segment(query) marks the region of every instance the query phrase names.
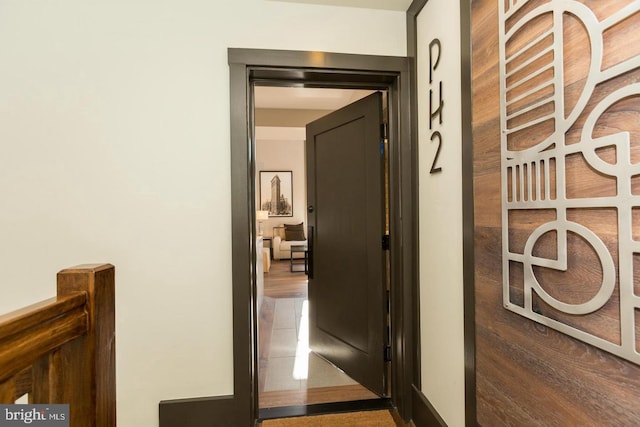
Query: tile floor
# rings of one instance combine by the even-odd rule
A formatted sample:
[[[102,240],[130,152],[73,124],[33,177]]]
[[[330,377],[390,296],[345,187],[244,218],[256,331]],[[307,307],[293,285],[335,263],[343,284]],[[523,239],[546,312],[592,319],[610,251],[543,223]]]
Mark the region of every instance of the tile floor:
[[[277,298],[275,303],[271,341],[266,372],[264,391],[299,390],[310,388],[351,385],[357,383],[343,372],[309,350],[308,333],[308,304],[305,298]]]

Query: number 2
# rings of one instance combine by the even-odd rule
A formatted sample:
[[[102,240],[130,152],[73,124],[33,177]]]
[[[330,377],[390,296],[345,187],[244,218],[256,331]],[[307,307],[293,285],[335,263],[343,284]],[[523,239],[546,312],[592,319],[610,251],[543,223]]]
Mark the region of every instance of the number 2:
[[[442,167],[438,166],[437,165],[437,164],[442,146],[442,137],[439,131],[435,131],[432,135],[431,137],[431,141],[434,141],[435,138],[439,139],[438,140],[438,144],[434,158],[432,164],[430,171],[431,174],[442,172]]]

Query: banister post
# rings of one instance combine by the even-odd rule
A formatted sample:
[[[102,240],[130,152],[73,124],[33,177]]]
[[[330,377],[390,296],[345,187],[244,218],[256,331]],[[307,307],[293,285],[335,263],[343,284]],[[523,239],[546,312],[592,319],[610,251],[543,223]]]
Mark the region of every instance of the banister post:
[[[82,426],[111,427],[116,425],[116,389],[115,366],[115,267],[109,264],[86,264],[62,270],[57,274],[57,294],[62,295],[79,291],[87,292],[87,310],[89,325],[87,335],[80,338],[74,346],[82,346],[80,353],[76,350],[63,351],[56,358],[55,365],[63,366],[64,376],[70,379],[77,387],[66,388],[62,393],[66,396],[58,396],[60,403],[79,401],[78,407],[70,406],[71,420],[70,426]],[[89,391],[79,384],[84,381],[85,384],[90,380]]]
[[[12,404],[15,402],[16,388],[16,384],[14,379],[10,377],[10,379],[0,383],[0,404]]]

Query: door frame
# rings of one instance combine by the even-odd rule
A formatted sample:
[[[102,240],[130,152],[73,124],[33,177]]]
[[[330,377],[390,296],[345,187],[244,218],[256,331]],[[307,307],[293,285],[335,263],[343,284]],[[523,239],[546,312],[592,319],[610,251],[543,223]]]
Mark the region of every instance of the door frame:
[[[248,411],[257,415],[257,343],[255,327],[257,317],[254,292],[255,277],[246,268],[255,262],[255,176],[255,140],[253,136],[253,84],[318,87],[334,87],[387,88],[389,98],[389,130],[391,257],[392,370],[391,375],[392,400],[405,421],[411,418],[411,387],[414,375],[417,317],[414,312],[414,302],[417,295],[417,257],[415,239],[417,211],[415,182],[417,150],[411,137],[410,104],[410,66],[408,58],[314,52],[242,49],[229,49],[230,78],[231,82],[232,205],[234,317],[234,355],[247,355],[240,366],[249,368],[247,378],[236,378],[236,391],[250,389],[251,395]],[[235,314],[238,308],[248,312],[239,320]],[[236,339],[243,339],[242,349],[236,347]],[[251,330],[251,342],[247,343],[247,330]],[[250,328],[245,327],[248,319]],[[241,361],[235,356],[236,364]],[[234,374],[239,375],[236,367]]]
[[[254,425],[258,412],[257,314],[255,288],[256,284],[255,149],[252,84],[257,83],[266,85],[347,88],[387,88],[389,97],[389,141],[391,300],[392,341],[391,398],[401,417],[408,422],[412,413],[412,390],[419,378],[419,331],[417,269],[417,147],[411,123],[411,95],[412,61],[407,57],[362,55],[319,52],[229,48],[228,53],[230,85],[230,117],[232,241],[233,369],[234,395],[163,401],[160,405],[160,426],[197,426],[215,419],[221,425]]]

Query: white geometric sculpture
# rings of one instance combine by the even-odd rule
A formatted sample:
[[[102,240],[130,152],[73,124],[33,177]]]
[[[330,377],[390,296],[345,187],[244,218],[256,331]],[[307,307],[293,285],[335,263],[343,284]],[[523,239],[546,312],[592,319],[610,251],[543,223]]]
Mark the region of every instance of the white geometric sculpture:
[[[623,101],[640,103],[640,80],[631,78],[594,102],[594,92],[598,86],[640,68],[640,55],[605,68],[603,64],[604,33],[640,11],[640,1],[634,1],[599,21],[590,9],[578,1],[560,0],[533,3],[528,0],[499,0],[501,137],[503,298],[504,308],[638,364],[640,360],[636,338],[636,310],[640,310],[640,296],[634,292],[634,256],[640,255],[640,241],[634,240],[632,214],[634,208],[640,208],[640,195],[632,193],[632,178],[640,175],[640,163],[632,163],[630,133],[622,129],[605,137],[595,137],[596,123],[602,115]],[[535,274],[542,268],[563,271],[567,270],[568,233],[579,236],[592,248],[600,263],[601,285],[587,300],[579,303],[563,301],[561,284],[552,289]],[[567,190],[571,177],[567,175],[567,158],[580,154],[592,170],[600,176],[615,180],[616,195],[601,197],[568,197]],[[567,101],[565,82],[565,30],[569,21],[581,23],[585,42],[581,53],[587,66],[581,93]],[[620,337],[608,339],[586,331],[567,319],[572,316],[581,317],[593,315],[612,299],[613,294],[618,296]],[[583,209],[612,209],[617,213],[617,255],[588,226],[571,219],[570,213]],[[523,245],[510,244],[510,217],[519,212],[535,217],[542,214],[553,217],[531,231]],[[535,252],[536,242],[549,232],[557,241],[554,256],[541,256]],[[580,141],[567,142],[566,134],[582,115]],[[553,318],[535,309],[534,300],[543,302],[563,315]],[[604,147],[615,147],[615,161],[605,161],[597,152]],[[511,269],[516,266],[522,273],[522,284],[511,283]],[[529,130],[532,140],[522,139]],[[513,290],[517,288],[520,293],[516,299]],[[640,37],[635,36],[634,44],[640,43]]]

